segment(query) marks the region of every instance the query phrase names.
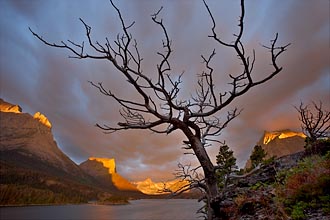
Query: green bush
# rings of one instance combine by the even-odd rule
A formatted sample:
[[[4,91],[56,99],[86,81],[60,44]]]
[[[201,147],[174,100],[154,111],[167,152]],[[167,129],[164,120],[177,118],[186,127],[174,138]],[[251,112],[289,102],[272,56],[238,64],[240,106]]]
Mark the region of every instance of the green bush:
[[[309,206],[304,202],[301,201],[297,203],[293,206],[291,214],[291,216],[293,220],[302,220],[306,218],[305,213],[304,215],[304,210]]]

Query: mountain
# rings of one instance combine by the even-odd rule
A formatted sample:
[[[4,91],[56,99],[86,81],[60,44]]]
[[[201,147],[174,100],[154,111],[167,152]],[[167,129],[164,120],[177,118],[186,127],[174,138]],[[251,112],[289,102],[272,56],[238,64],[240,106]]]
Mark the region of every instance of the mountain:
[[[146,194],[151,195],[157,195],[166,194],[170,192],[175,192],[186,187],[188,183],[188,182],[183,180],[177,179],[171,181],[161,182],[154,182],[149,178],[147,178],[147,179],[143,181],[133,182],[134,185],[136,185],[137,189]]]
[[[13,105],[0,99],[0,159],[7,164],[19,167],[32,169],[49,173],[50,172],[60,176],[84,178],[84,174],[76,164],[58,148],[58,147],[51,132],[51,124],[47,118],[38,111],[33,117],[27,113],[22,113],[22,109],[17,105]]]
[[[101,158],[91,157],[86,161],[80,164],[80,168],[100,182],[103,186],[108,187],[113,187],[113,186],[117,189],[121,191],[135,191],[139,192],[139,190],[126,179],[116,172],[116,168],[115,159],[111,158],[112,159],[106,158]]]
[[[27,113],[23,113],[20,106],[11,104],[0,98],[0,201],[0,205],[39,204],[52,204],[75,203],[87,202],[92,199],[97,199],[99,196],[104,194],[104,190],[95,185],[92,177],[85,173],[67,156],[58,148],[51,131],[52,126],[46,116],[38,112],[33,116]]]
[[[86,161],[79,165],[82,170],[95,178],[99,183],[101,185],[106,188],[114,188],[123,192],[137,192],[142,194],[151,195],[160,195],[167,194],[172,191],[174,192],[188,184],[188,182],[177,179],[175,180],[164,182],[154,182],[149,178],[143,181],[134,182],[130,182],[119,174],[117,173],[115,159],[111,158],[101,158],[91,157]]]
[[[274,131],[265,131],[263,135],[257,143],[256,145],[260,145],[265,151],[267,153],[266,158],[266,159],[270,158],[274,156],[279,157],[288,155],[296,153],[304,150],[305,141],[306,135],[301,132],[297,132],[286,129],[288,130]],[[252,161],[248,160],[245,166],[245,168],[249,168],[251,166],[251,162]]]
[[[134,198],[147,198],[147,196],[142,192],[134,185],[127,180],[118,173],[117,174],[115,159],[111,158],[104,158],[90,157],[90,158],[78,166],[86,173],[94,178],[97,185],[98,185],[104,189],[110,190],[114,194]]]

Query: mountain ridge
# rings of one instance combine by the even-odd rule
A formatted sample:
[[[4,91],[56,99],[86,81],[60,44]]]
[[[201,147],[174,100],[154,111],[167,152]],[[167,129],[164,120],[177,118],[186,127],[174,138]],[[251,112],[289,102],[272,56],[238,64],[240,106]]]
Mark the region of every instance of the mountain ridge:
[[[167,194],[170,192],[175,192],[179,190],[187,188],[189,184],[189,182],[185,180],[177,179],[161,182],[153,182],[151,178],[146,178],[145,180],[132,182],[137,188],[137,189],[146,194],[151,195],[160,195]]]

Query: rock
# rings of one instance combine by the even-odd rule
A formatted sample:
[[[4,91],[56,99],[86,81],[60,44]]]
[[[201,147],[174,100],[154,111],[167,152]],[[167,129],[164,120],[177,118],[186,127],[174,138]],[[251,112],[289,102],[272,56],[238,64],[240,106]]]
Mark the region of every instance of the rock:
[[[315,211],[317,212],[310,213],[312,212],[307,213],[308,219],[311,220],[328,220],[330,219],[330,215],[324,215],[324,213],[320,210]]]
[[[4,100],[0,98],[0,111],[5,112],[20,113],[22,113],[22,108],[18,105],[14,105],[5,101]]]
[[[276,219],[280,220],[289,219],[282,206],[280,206],[274,198],[276,195],[275,187],[276,181],[282,181],[276,178],[277,173],[284,170],[288,170],[298,165],[298,164],[305,156],[304,152],[299,152],[294,154],[284,156],[277,159],[270,163],[248,173],[249,174],[241,175],[245,178],[240,178],[236,176],[231,177],[230,183],[223,193],[223,198],[222,198],[220,211],[223,217],[222,219],[235,220],[263,220],[267,219],[271,220]],[[317,220],[326,220],[330,219],[330,216],[325,214],[322,210],[317,209],[315,210],[305,210],[306,219]]]
[[[275,203],[274,199],[275,193],[273,185],[276,180],[276,173],[284,169],[289,169],[294,166],[296,166],[299,160],[303,157],[304,153],[299,151],[298,153],[281,157],[269,164],[261,166],[260,168],[252,171],[242,178],[234,176],[227,188],[223,193],[223,198],[220,211],[223,213],[224,219],[256,220],[273,219],[285,219],[284,215],[278,209],[278,207]]]

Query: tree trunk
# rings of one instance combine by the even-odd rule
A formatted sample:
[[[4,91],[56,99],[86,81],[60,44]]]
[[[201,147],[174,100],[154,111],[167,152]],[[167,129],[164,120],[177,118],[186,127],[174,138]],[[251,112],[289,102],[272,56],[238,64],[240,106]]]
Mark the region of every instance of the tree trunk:
[[[209,220],[219,220],[221,219],[220,212],[220,198],[217,183],[215,176],[213,174],[213,177],[206,177],[206,184],[208,189],[207,196],[207,209],[208,207],[207,218]]]
[[[207,219],[210,220],[219,220],[221,219],[220,212],[220,196],[216,178],[214,165],[212,163],[203,145],[199,139],[195,137],[190,140],[190,142],[192,147],[203,169],[205,178],[205,182],[207,190],[206,194],[207,202]]]

